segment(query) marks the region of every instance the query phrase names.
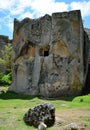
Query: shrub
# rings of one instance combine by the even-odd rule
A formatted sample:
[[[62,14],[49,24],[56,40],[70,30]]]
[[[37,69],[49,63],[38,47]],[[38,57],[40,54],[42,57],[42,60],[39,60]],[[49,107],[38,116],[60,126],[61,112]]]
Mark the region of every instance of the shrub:
[[[4,66],[5,66],[6,70],[6,73],[10,73],[11,71],[11,62],[12,50],[12,46],[9,42],[7,45],[5,45],[3,50],[1,50],[2,57],[0,59],[0,64]]]
[[[1,55],[2,55],[0,59],[0,65],[3,65],[5,68],[5,73],[0,73],[0,85],[5,85],[3,86],[11,84],[11,64],[12,50],[12,46],[9,42],[8,44],[4,46],[3,50],[1,50]]]
[[[5,84],[10,85],[11,83],[11,73],[6,74],[0,73],[0,84]]]

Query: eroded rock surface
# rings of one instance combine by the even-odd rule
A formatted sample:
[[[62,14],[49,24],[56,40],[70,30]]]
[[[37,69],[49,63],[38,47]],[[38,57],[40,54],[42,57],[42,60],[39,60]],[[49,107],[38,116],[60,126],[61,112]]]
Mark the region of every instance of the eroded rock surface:
[[[45,104],[38,105],[31,109],[31,107],[26,114],[25,114],[23,119],[26,124],[36,127],[41,130],[42,127],[42,130],[43,130],[47,127],[53,126],[55,122],[55,109],[53,105],[49,103],[43,103]]]
[[[21,22],[16,19],[14,21],[14,29],[13,50],[13,62],[12,66],[13,70],[13,83],[9,90],[11,90],[16,92],[21,93],[32,95],[40,95],[46,97],[50,97],[71,96],[75,96],[80,94],[83,87],[85,83],[88,65],[89,45],[89,41],[87,36],[83,28],[82,20],[80,10],[75,11],[59,13],[53,13],[52,16],[46,15],[40,18],[36,19],[31,19],[27,18],[21,21]]]

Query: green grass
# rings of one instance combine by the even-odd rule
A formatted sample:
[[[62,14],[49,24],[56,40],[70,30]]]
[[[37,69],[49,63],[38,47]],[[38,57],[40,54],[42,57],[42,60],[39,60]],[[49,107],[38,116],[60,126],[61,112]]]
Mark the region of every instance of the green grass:
[[[28,126],[23,122],[23,118],[24,114],[28,111],[29,108],[33,108],[35,105],[47,102],[49,102],[53,104],[55,106],[56,110],[71,109],[90,109],[90,94],[85,96],[80,96],[73,99],[74,98],[68,98],[60,100],[61,99],[49,99],[45,100],[47,99],[42,99],[38,97],[25,96],[16,94],[17,93],[8,92],[6,91],[5,93],[1,93],[0,96],[0,130],[37,130],[37,129],[30,126]],[[83,118],[81,119],[89,122],[90,120],[90,117],[89,120],[86,116],[86,118]],[[47,129],[49,130],[53,130],[55,129],[49,128]]]

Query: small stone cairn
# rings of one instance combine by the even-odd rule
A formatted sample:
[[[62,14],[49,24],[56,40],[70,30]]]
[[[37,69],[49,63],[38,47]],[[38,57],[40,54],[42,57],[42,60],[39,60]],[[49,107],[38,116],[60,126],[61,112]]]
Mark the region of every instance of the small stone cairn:
[[[48,127],[53,126],[55,122],[55,108],[52,104],[48,103],[43,103],[45,104],[38,105],[31,109],[32,108],[29,109],[27,113],[26,112],[23,118],[24,122],[28,125],[33,126],[37,128],[39,129],[37,130],[45,130],[47,126]]]

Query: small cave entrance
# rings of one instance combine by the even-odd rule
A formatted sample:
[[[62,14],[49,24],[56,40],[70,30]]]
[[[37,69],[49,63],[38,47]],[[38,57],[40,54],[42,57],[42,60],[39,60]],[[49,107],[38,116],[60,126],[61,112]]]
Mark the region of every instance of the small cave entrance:
[[[49,45],[43,45],[45,46],[41,46],[39,52],[40,56],[46,57],[49,56],[49,47],[50,49]]]
[[[49,51],[47,50],[48,51],[44,51],[44,57],[48,56],[49,55]]]

